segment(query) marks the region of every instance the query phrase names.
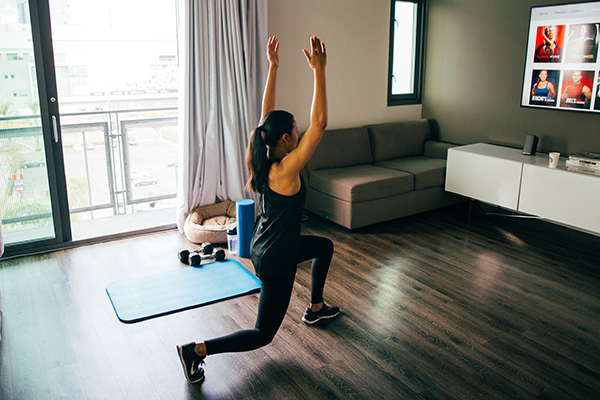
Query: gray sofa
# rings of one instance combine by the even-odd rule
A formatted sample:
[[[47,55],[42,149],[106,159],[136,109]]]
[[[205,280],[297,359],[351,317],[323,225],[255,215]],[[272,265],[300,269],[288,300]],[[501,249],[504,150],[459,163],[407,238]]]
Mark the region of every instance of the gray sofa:
[[[447,149],[455,145],[430,140],[430,126],[427,119],[371,125],[361,127],[326,131],[320,144],[304,169],[308,187],[306,209],[351,230],[377,223],[402,217],[458,203],[464,199],[444,191]]]

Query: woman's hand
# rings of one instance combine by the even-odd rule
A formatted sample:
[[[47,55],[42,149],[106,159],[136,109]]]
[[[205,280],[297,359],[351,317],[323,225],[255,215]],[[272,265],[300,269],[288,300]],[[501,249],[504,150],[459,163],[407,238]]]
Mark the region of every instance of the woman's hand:
[[[267,46],[267,55],[270,65],[278,68],[279,64],[278,50],[279,44],[277,38],[274,36],[269,38]]]
[[[326,65],[327,59],[325,44],[321,42],[317,36],[313,36],[310,40],[311,46],[311,53],[303,49],[304,54],[310,67],[314,70],[318,70],[319,69],[324,70]]]

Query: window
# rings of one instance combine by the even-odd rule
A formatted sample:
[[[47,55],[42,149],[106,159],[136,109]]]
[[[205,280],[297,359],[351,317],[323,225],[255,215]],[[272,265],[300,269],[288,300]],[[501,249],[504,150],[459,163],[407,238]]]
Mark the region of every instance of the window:
[[[388,106],[415,104],[420,104],[422,100],[422,82],[425,12],[426,0],[391,0],[389,68],[388,81]]]
[[[5,92],[5,97],[8,98],[12,98],[21,97],[19,98],[27,97],[29,96],[27,91],[25,90],[11,90]]]
[[[14,61],[18,61],[23,60],[23,56],[17,53],[8,53],[7,56],[7,60]]]

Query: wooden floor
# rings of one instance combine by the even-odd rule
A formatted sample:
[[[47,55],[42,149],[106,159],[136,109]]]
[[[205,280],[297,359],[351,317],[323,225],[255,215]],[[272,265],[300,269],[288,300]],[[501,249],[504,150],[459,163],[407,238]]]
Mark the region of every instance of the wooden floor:
[[[273,343],[253,352],[212,356],[206,359],[206,380],[201,386],[186,383],[174,346],[253,327],[259,295],[252,295],[133,324],[119,323],[104,289],[110,282],[184,267],[177,261],[176,252],[188,243],[175,231],[0,262],[0,282],[4,311],[0,352],[0,399],[24,399],[500,399],[598,399],[600,391],[600,238],[540,221],[484,216],[466,222],[467,210],[465,204],[373,226],[352,233],[309,213],[303,232],[327,236],[335,242],[336,250],[326,288],[325,300],[342,308],[339,318],[309,327],[300,320],[309,298],[309,262],[300,265],[289,313]],[[248,259],[240,260],[252,271]]]

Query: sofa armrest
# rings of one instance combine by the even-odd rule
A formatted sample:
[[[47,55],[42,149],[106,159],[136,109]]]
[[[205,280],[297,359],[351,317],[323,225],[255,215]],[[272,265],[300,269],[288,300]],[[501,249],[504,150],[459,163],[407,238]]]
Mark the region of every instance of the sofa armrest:
[[[456,147],[457,145],[449,143],[442,142],[431,140],[426,140],[424,147],[424,156],[429,157],[447,159],[447,152],[449,148]]]

